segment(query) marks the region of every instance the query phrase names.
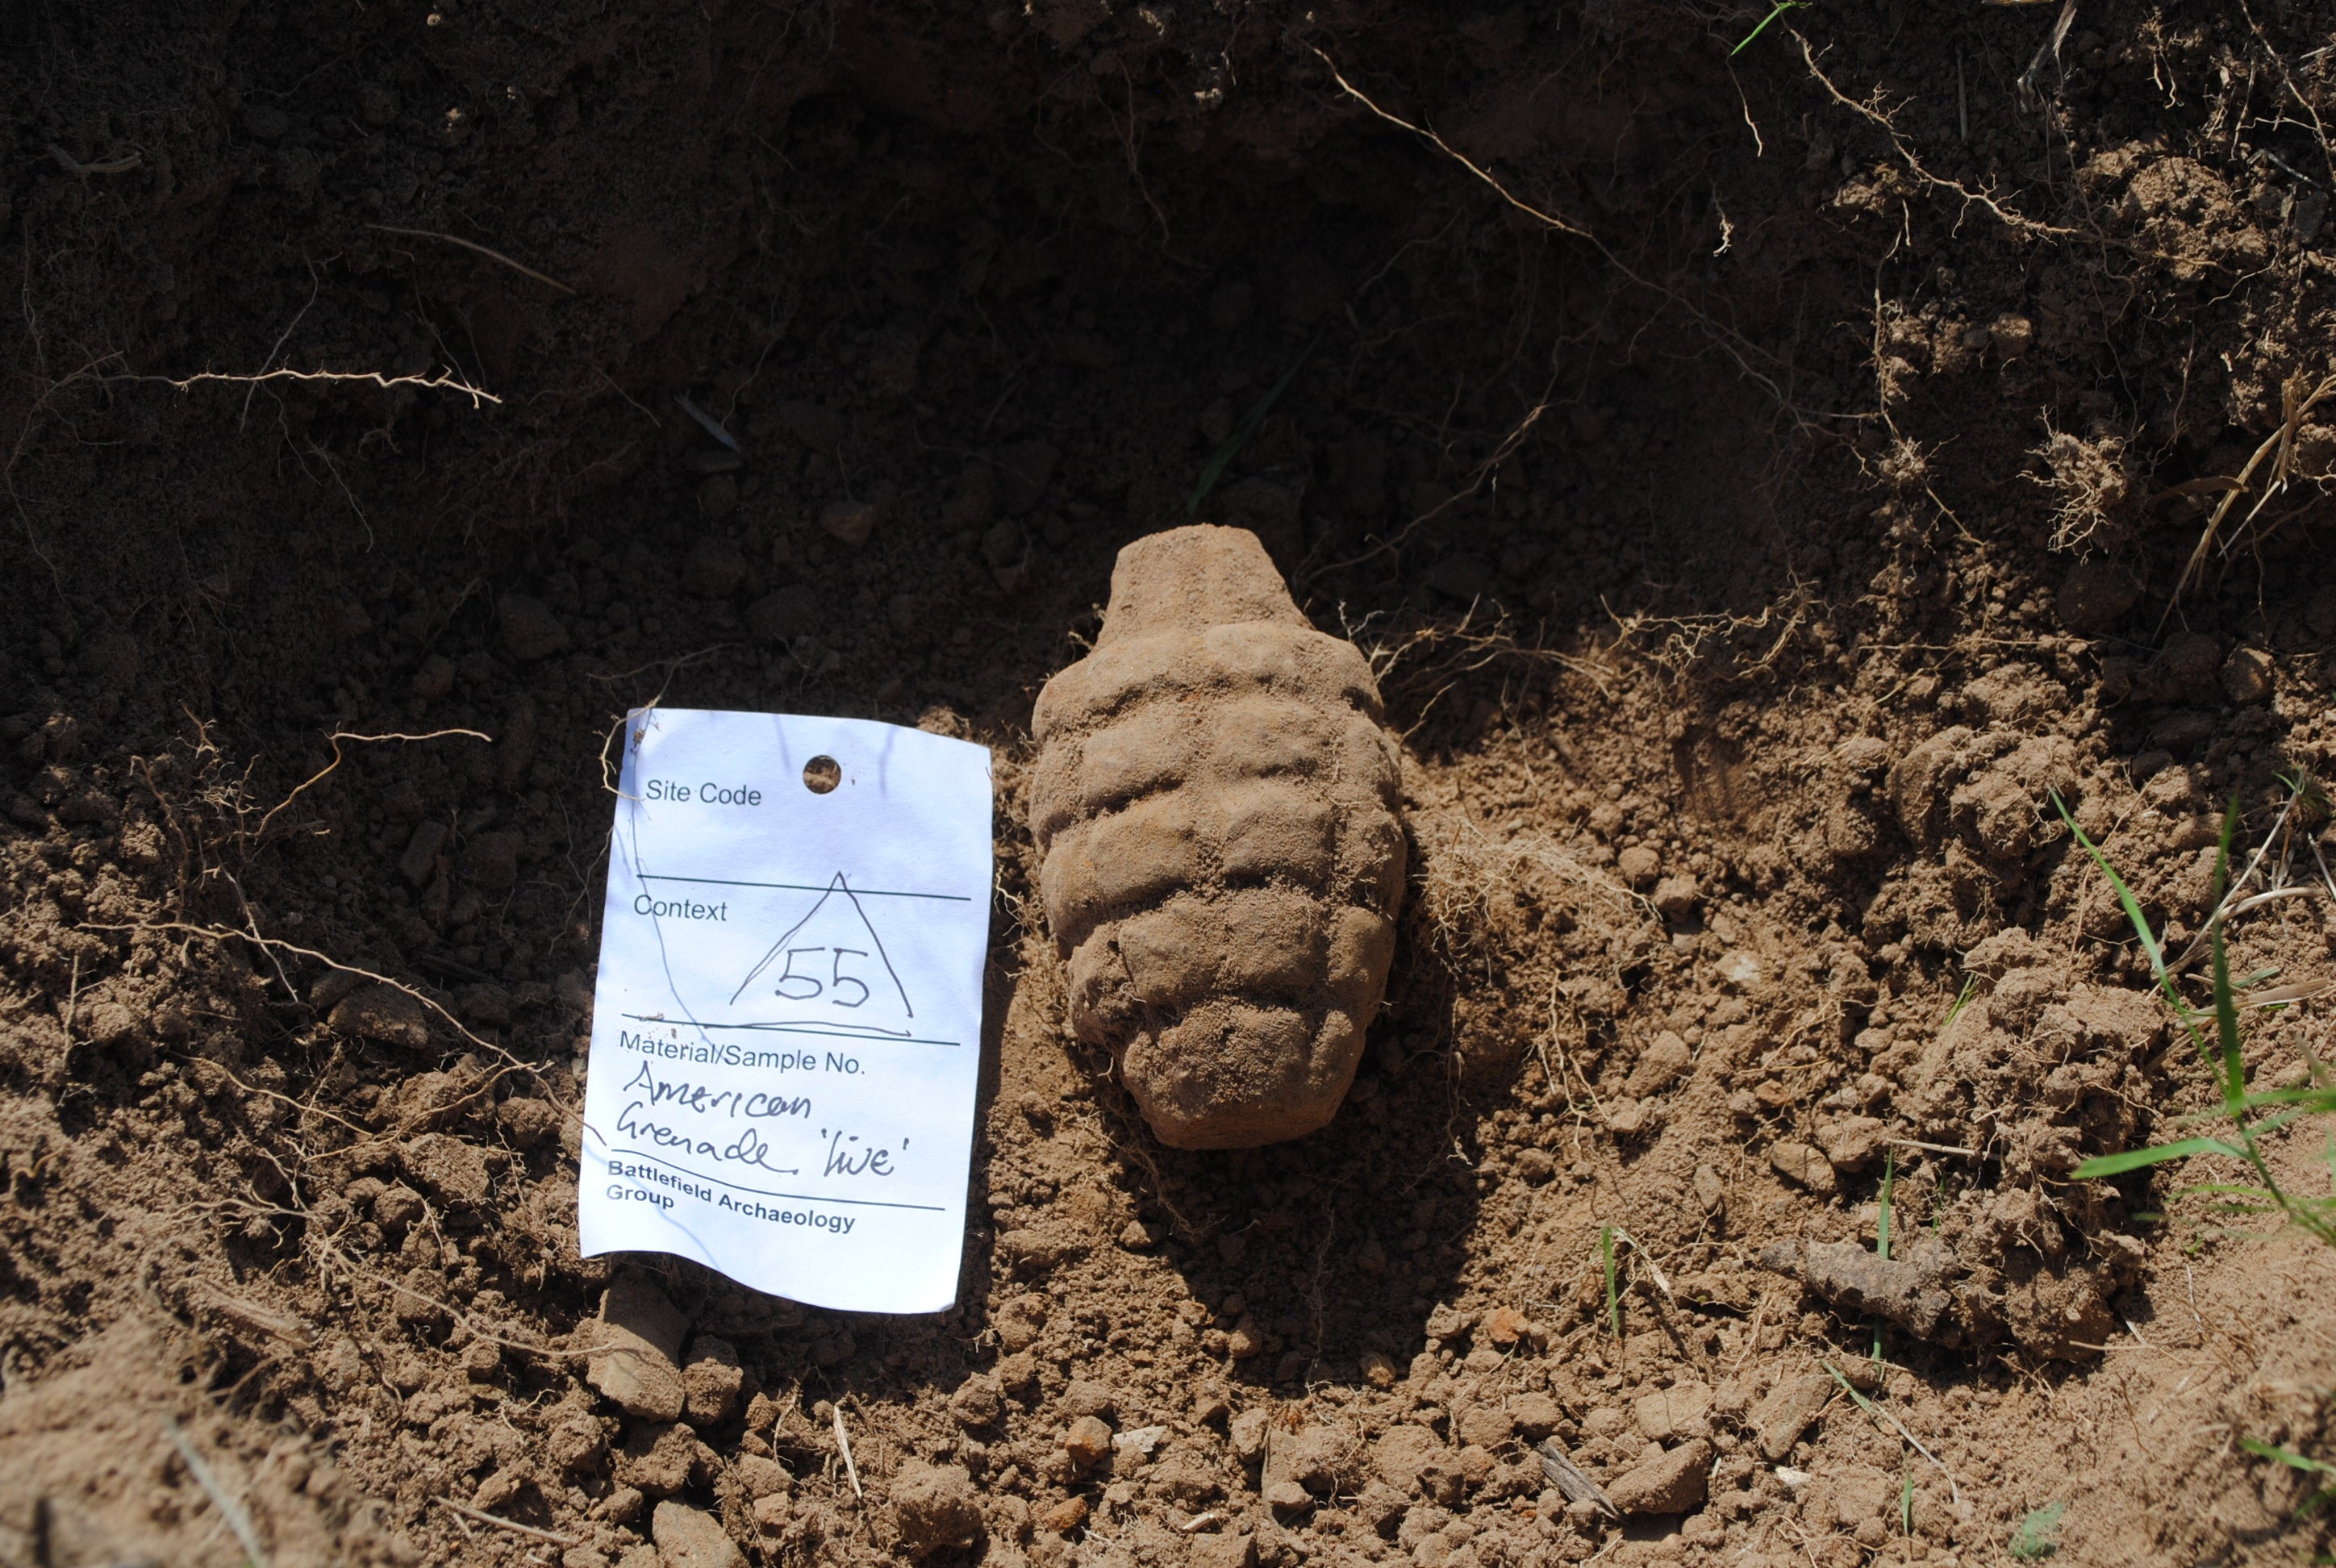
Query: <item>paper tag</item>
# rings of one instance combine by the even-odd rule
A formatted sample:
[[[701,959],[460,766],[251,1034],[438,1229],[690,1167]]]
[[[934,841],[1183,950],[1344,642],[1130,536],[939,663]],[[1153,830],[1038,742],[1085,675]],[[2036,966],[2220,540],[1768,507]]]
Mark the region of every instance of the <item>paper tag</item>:
[[[648,1249],[690,1257],[750,1287],[819,1307],[885,1313],[942,1310],[954,1301],[962,1251],[992,874],[990,763],[986,747],[879,722],[657,707],[628,716],[608,873],[585,1108],[578,1210],[582,1253]]]

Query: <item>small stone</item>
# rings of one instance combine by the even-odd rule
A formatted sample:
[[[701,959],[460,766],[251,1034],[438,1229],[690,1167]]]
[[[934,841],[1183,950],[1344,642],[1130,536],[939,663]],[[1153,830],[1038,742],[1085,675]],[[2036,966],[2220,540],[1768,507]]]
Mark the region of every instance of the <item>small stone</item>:
[[[1243,1315],[1227,1334],[1227,1354],[1235,1360],[1253,1358],[1264,1349],[1264,1334],[1253,1317]]]
[[[1706,1164],[1698,1165],[1693,1177],[1693,1188],[1698,1205],[1706,1213],[1717,1213],[1723,1208],[1725,1198],[1725,1183],[1712,1165]]]
[[[1820,1196],[1831,1196],[1836,1189],[1836,1181],[1833,1166],[1821,1151],[1796,1141],[1782,1141],[1772,1145],[1770,1160],[1772,1167],[1779,1176]]]
[[[685,1407],[686,1390],[677,1360],[688,1321],[653,1284],[629,1274],[620,1276],[606,1291],[587,1363],[587,1380],[600,1393],[631,1415],[655,1421],[676,1421]]]
[[[851,549],[858,550],[867,543],[880,520],[881,509],[873,502],[832,502],[822,510],[819,522],[824,531]]]
[[[1713,1454],[1711,1444],[1698,1437],[1642,1462],[1603,1488],[1613,1505],[1626,1514],[1665,1514],[1684,1513],[1702,1504],[1707,1495],[1708,1475]]]
[[[739,484],[735,475],[727,472],[710,475],[701,482],[696,491],[696,502],[701,512],[710,519],[726,518],[736,510],[739,498]]]
[[[664,1568],[745,1568],[745,1559],[715,1515],[668,1499],[658,1504],[652,1517],[652,1534]]]
[[[2233,702],[2243,706],[2264,702],[2273,691],[2273,661],[2271,655],[2258,648],[2241,647],[2233,651],[2221,668],[2222,686]]]
[[[1359,1370],[1363,1380],[1372,1388],[1384,1390],[1392,1387],[1399,1379],[1399,1370],[1392,1358],[1381,1351],[1368,1351],[1359,1359]]]
[[[1747,1422],[1757,1436],[1762,1454],[1772,1462],[1782,1461],[1832,1398],[1836,1386],[1827,1374],[1815,1373],[1780,1382],[1751,1412]]]
[[[791,1495],[784,1493],[772,1493],[754,1497],[752,1510],[758,1531],[766,1534],[775,1534],[783,1532],[793,1518],[794,1507]]]
[[[1080,1469],[1091,1468],[1108,1456],[1111,1450],[1112,1429],[1101,1419],[1094,1416],[1082,1416],[1071,1423],[1066,1435],[1065,1446],[1074,1466]]]
[[[756,600],[744,614],[748,633],[765,643],[789,642],[813,634],[826,622],[826,605],[818,589],[809,583],[782,587]]]
[[[1153,1425],[1121,1432],[1114,1435],[1112,1440],[1113,1454],[1123,1459],[1133,1458],[1149,1459],[1168,1430],[1164,1426]]]
[[[1141,1221],[1131,1221],[1121,1232],[1119,1242],[1124,1249],[1133,1251],[1144,1251],[1156,1245],[1165,1237],[1165,1229],[1158,1224]]]
[[[1037,1514],[1036,1522],[1039,1528],[1059,1534],[1066,1534],[1081,1526],[1088,1516],[1090,1505],[1085,1496],[1074,1495],[1043,1510]]]
[[[1236,1457],[1244,1464],[1258,1464],[1265,1454],[1270,1419],[1269,1412],[1260,1409],[1249,1409],[1233,1417],[1229,1425],[1229,1437]]]
[[[1700,901],[1699,886],[1694,876],[1674,875],[1662,878],[1656,884],[1651,899],[1658,911],[1669,918],[1681,920],[1692,914]]]
[[[734,541],[715,535],[701,538],[685,559],[681,578],[684,590],[699,597],[710,599],[727,599],[742,586],[747,574],[747,564],[743,552]]]
[[[690,1346],[688,1364],[683,1369],[686,1416],[691,1423],[703,1428],[725,1420],[736,1407],[745,1377],[736,1349],[729,1341],[715,1336],[699,1335]]]
[[[508,595],[497,606],[502,643],[512,657],[527,663],[565,651],[569,646],[569,632],[549,606],[538,599],[521,595]]]
[[[978,1496],[968,1470],[955,1465],[934,1465],[909,1457],[895,1469],[889,1494],[900,1544],[912,1557],[922,1557],[943,1548],[975,1544],[983,1537],[983,1516]]]
[[[1633,889],[1644,889],[1655,883],[1660,874],[1661,863],[1659,852],[1644,844],[1623,849],[1616,858],[1616,870]]]
[[[373,982],[357,988],[335,1006],[326,1021],[334,1032],[413,1049],[426,1048],[431,1042],[430,1015],[420,998],[396,987]]]
[[[1277,1514],[1287,1515],[1301,1512],[1310,1507],[1314,1501],[1310,1493],[1296,1482],[1284,1480],[1265,1487],[1264,1499]]]

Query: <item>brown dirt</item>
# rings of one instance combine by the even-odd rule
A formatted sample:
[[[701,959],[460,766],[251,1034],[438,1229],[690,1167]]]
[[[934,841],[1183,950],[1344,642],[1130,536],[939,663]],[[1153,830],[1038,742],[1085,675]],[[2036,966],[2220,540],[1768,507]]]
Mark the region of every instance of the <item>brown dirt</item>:
[[[2336,749],[2325,482],[2333,469],[2329,5],[2084,4],[2055,52],[2053,8],[1839,4],[1787,11],[1737,54],[1767,6],[1589,0],[1547,7],[801,4],[129,7],[105,0],[0,14],[7,616],[1,618],[0,1563],[235,1563],[240,1527],[274,1563],[928,1561],[1216,1568],[1351,1563],[1996,1561],[2037,1509],[2068,1562],[2303,1562],[2330,1544],[2300,1477],[2239,1440],[2329,1449],[2336,1261],[2295,1237],[2224,1229],[2168,1183],[2069,1183],[2067,1171],[2211,1102],[2110,897],[2044,802],[2057,789],[2185,946],[2210,901],[2214,813],[2234,794],[2265,835],[2290,775]],[[657,698],[918,721],[988,741],[999,758],[994,1032],[961,1306],[936,1321],[804,1311],[669,1261],[575,1257],[573,1140],[612,719]],[[1067,1018],[1027,825],[1032,697],[1091,641],[1117,549],[1178,522],[1210,454],[1282,388],[1200,511],[1262,537],[1314,623],[1369,650],[1398,734],[1413,868],[1388,997],[1345,1108],[1309,1139],[1241,1154],[1164,1150]],[[667,1297],[679,1419],[624,1415],[587,1377],[608,1281]],[[2299,895],[2239,920],[2238,972],[2327,977],[2330,903]],[[2250,1018],[2257,1082],[2294,1082],[2330,1031],[2319,1001]],[[1553,1486],[1525,1446],[1546,1435],[1631,1513],[1618,1529]],[[1817,1248],[1872,1236],[1887,1167],[1909,1274]],[[2277,1150],[2287,1180],[2324,1193],[2317,1131]],[[1622,1335],[1611,1334],[1598,1237],[1618,1226]],[[1936,1459],[1841,1395],[1830,1360]]]

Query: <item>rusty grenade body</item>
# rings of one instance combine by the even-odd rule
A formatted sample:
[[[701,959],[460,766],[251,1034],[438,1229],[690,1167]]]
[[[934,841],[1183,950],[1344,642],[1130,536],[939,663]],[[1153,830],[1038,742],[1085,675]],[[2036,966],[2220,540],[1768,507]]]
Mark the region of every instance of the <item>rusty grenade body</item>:
[[[1067,964],[1070,1020],[1081,1039],[1111,1047],[1123,1079],[1162,1142],[1185,1148],[1241,1148],[1305,1135],[1330,1120],[1350,1083],[1391,963],[1406,863],[1397,757],[1370,667],[1353,644],[1316,630],[1300,613],[1255,535],[1242,530],[1195,525],[1143,538],[1120,552],[1102,632],[1088,657],[1054,675],[1037,700],[1033,731],[1041,747],[1029,800],[1047,920]]]

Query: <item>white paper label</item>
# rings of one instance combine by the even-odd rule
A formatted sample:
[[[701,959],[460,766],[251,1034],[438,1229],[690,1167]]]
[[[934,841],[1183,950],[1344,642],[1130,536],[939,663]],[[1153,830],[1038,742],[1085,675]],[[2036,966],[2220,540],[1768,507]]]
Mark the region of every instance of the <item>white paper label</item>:
[[[992,868],[990,756],[981,745],[871,721],[656,707],[628,716],[609,864],[585,1108],[578,1210],[582,1253],[648,1249],[690,1257],[759,1290],[831,1309],[888,1312],[940,1311],[954,1301],[960,1263],[978,1070]],[[806,768],[841,779],[824,794],[813,789]]]

